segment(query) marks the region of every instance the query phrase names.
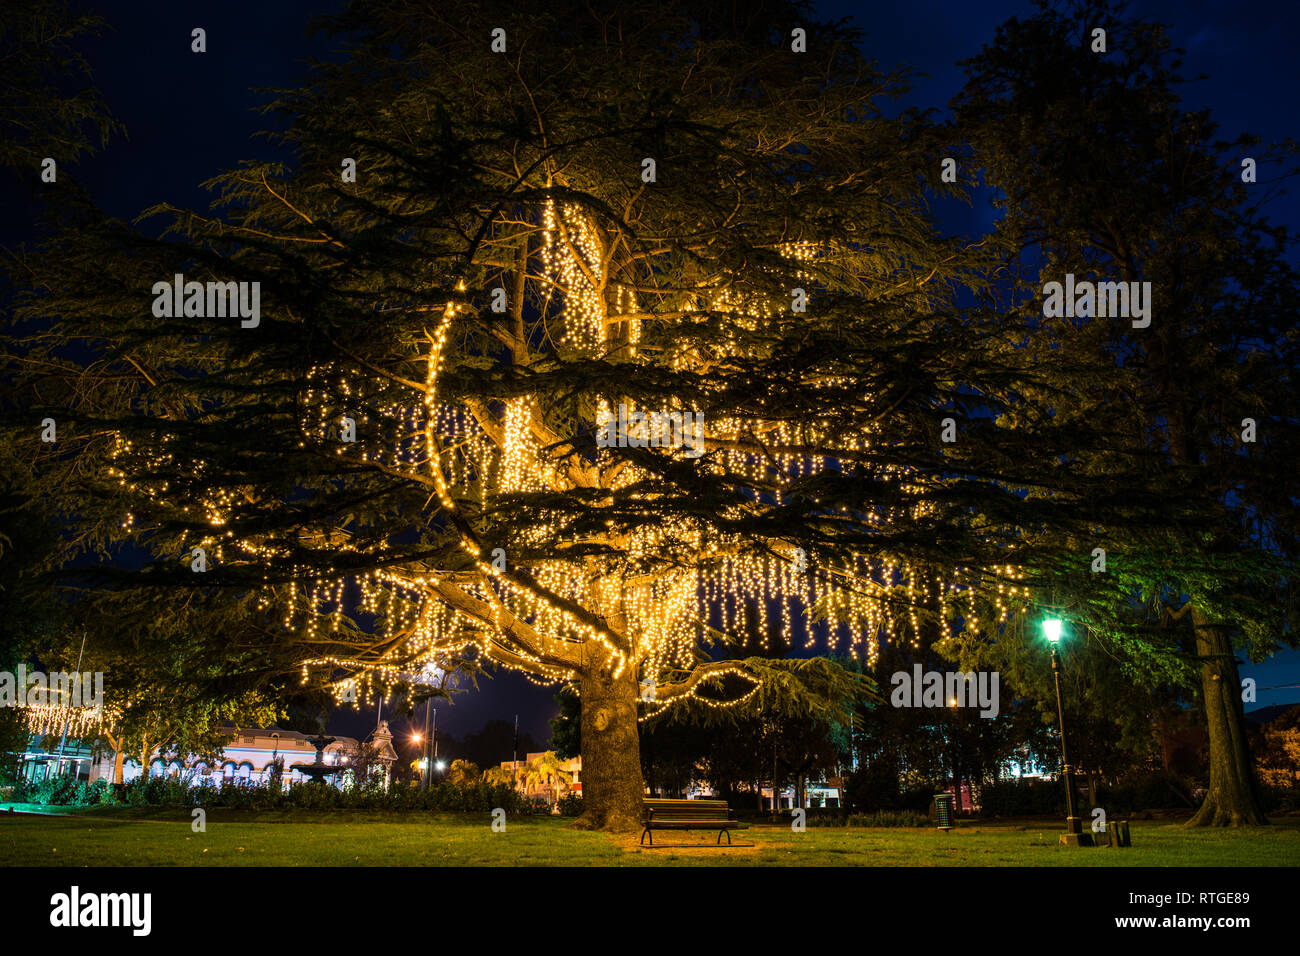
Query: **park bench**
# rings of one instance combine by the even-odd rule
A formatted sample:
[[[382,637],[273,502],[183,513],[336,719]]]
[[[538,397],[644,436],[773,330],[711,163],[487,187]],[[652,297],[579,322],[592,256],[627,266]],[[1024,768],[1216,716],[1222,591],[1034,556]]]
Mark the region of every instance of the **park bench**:
[[[730,829],[745,829],[749,825],[732,819],[726,800],[645,799],[643,803],[645,815],[644,831],[641,835],[641,845],[645,845],[647,835],[653,848],[653,830],[718,830],[717,844],[720,845],[722,836],[727,835],[728,845],[731,845]]]

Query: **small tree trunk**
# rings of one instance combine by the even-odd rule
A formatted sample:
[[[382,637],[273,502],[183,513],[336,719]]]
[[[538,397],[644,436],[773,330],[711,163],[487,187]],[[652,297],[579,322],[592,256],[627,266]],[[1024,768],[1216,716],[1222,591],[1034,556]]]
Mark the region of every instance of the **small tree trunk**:
[[[780,783],[778,775],[778,766],[776,748],[774,743],[773,758],[772,783],[773,796],[772,794],[772,813],[774,817],[779,814],[780,806]]]
[[[124,783],[124,738],[120,737],[116,738],[110,734],[104,733],[104,739],[114,752],[111,784],[120,785]]]
[[[1263,825],[1269,823],[1260,806],[1259,794],[1245,731],[1239,675],[1231,643],[1223,630],[1212,625],[1195,605],[1191,610],[1198,655],[1201,661],[1201,673],[1209,742],[1210,785],[1202,805],[1187,826],[1228,826]]]
[[[581,829],[599,829],[611,832],[634,832],[642,827],[642,801],[644,793],[639,748],[637,717],[638,688],[635,671],[629,667],[618,680],[603,674],[580,678],[579,685],[582,702],[580,729],[583,773],[583,812],[572,825]]]

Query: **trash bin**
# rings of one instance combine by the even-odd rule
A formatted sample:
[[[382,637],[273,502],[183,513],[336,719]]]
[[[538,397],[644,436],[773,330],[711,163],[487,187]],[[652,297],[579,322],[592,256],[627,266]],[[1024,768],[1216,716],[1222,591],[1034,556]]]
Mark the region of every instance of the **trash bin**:
[[[954,828],[954,795],[947,793],[934,795],[935,814],[938,828],[942,830],[950,830]]]

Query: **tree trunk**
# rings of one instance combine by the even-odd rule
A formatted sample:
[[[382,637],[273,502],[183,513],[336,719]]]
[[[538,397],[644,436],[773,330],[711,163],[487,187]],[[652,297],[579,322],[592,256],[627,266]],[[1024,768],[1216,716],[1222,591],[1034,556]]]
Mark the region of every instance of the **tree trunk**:
[[[1224,631],[1211,623],[1195,605],[1191,610],[1196,639],[1197,654],[1201,662],[1201,674],[1209,743],[1210,778],[1208,791],[1201,807],[1187,826],[1229,826],[1262,825],[1269,823],[1260,806],[1259,794],[1245,731],[1239,674],[1232,646]]]
[[[955,741],[952,759],[952,775],[954,795],[955,812],[957,816],[961,816],[963,812],[962,795],[961,787],[962,783],[959,753]]]
[[[773,757],[772,784],[773,795],[772,796],[772,813],[774,817],[780,812],[780,783],[778,775],[778,764],[777,759],[776,744],[774,743]]]
[[[124,783],[124,762],[125,754],[124,749],[125,741],[124,736],[115,738],[109,733],[103,734],[105,740],[113,751],[114,759],[111,783],[119,786]]]
[[[657,776],[654,762],[653,743],[647,738],[647,745],[643,755],[644,781],[651,795],[662,796],[657,786]]]
[[[619,679],[613,679],[605,674],[580,678],[579,685],[582,703],[580,728],[583,782],[583,812],[572,825],[581,829],[599,829],[611,832],[634,832],[642,827],[642,801],[644,793],[639,748],[637,717],[638,686],[635,671],[629,667]]]

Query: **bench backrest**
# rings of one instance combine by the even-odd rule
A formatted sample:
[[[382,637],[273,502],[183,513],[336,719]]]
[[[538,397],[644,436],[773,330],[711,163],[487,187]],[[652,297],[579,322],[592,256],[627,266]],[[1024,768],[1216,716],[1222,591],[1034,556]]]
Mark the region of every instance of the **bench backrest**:
[[[653,809],[653,819],[689,820],[694,819],[714,821],[729,819],[729,807],[726,800],[645,799],[643,803],[647,818]]]

